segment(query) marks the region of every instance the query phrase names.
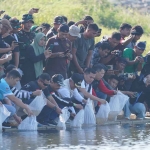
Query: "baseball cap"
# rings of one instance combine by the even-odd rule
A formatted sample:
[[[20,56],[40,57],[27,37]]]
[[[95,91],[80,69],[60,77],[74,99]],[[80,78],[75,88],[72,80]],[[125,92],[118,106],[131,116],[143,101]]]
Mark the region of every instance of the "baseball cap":
[[[8,20],[12,18],[9,16],[9,15],[5,14],[2,19],[7,19]]]
[[[59,28],[59,31],[67,33],[69,32],[69,26],[66,24],[61,24]]]
[[[80,38],[81,36],[80,32],[80,28],[74,25],[71,25],[69,28],[69,34],[72,36],[76,36]]]
[[[71,78],[74,82],[76,87],[81,87],[81,84],[83,80],[83,75],[82,75],[78,73],[74,73],[71,77]]]
[[[56,16],[54,19],[54,23],[59,24],[63,24],[64,22],[64,20],[62,16]]]
[[[34,23],[33,18],[33,16],[29,14],[24,14],[26,15],[23,15],[21,22],[22,23],[26,23],[30,21],[33,23]]]
[[[17,29],[21,28],[21,24],[18,19],[14,18],[12,18],[9,20],[11,25],[13,29]]]
[[[135,46],[140,50],[145,50],[146,46],[146,41],[140,41],[142,42],[137,42]]]
[[[60,84],[58,85],[62,86],[65,84],[63,83],[64,79],[63,76],[60,74],[56,74],[52,76],[51,80],[55,83]]]

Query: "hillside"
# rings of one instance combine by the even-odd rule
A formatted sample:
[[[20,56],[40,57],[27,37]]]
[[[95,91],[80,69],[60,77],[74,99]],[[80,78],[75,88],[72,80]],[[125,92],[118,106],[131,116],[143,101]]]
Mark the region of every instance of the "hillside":
[[[103,28],[103,34],[109,34],[113,31],[119,28],[119,27],[122,22],[126,22],[135,25],[139,24],[140,25],[144,28],[145,34],[143,38],[142,39],[146,40],[148,43],[148,36],[150,32],[150,24],[149,15],[141,15],[131,9],[126,9],[122,7],[116,7],[110,3],[107,2],[107,0],[54,0],[4,0],[0,0],[0,10],[5,10],[7,15],[8,14],[11,16],[15,16],[20,19],[21,19],[22,15],[23,14],[27,13],[30,8],[40,8],[40,9],[39,13],[34,15],[35,22],[36,24],[40,24],[43,22],[47,22],[51,24],[53,20],[53,18],[57,15],[64,15],[68,17],[68,20],[72,20],[77,21],[83,18],[84,15],[91,15],[99,26]],[[150,44],[148,44],[147,50],[149,50],[150,48]]]

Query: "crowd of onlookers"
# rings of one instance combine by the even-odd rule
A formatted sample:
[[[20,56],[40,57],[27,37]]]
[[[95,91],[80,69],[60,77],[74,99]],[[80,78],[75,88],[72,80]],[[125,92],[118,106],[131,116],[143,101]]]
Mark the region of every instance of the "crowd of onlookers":
[[[47,23],[43,23],[40,25],[34,25],[34,21],[33,17],[34,13],[38,13],[39,9],[32,8],[27,14],[23,15],[22,20],[19,20],[15,17],[11,17],[8,15],[1,15],[5,12],[0,11],[1,18],[0,23],[0,74],[1,78],[0,83],[0,104],[5,106],[11,114],[3,123],[3,127],[10,127],[9,119],[13,117],[19,125],[23,119],[27,117],[27,115],[20,115],[18,109],[22,109],[30,116],[34,114],[28,105],[38,96],[43,93],[47,100],[47,104],[43,108],[41,112],[36,118],[37,122],[43,125],[57,125],[57,119],[62,112],[63,107],[67,107],[70,114],[70,120],[73,120],[80,110],[84,109],[87,104],[92,111],[96,115],[102,105],[110,102],[112,96],[117,95],[118,91],[120,91],[129,98],[123,109],[125,118],[130,119],[131,113],[136,115],[137,119],[144,119],[147,111],[149,111],[150,103],[150,56],[148,52],[144,57],[142,55],[146,48],[146,41],[139,41],[144,32],[143,28],[139,25],[133,26],[127,23],[122,23],[117,31],[113,32],[110,36],[105,36],[97,43],[95,43],[95,37],[100,37],[102,31],[91,16],[86,16],[79,22],[69,21],[66,16],[56,16],[54,19],[53,26]]]

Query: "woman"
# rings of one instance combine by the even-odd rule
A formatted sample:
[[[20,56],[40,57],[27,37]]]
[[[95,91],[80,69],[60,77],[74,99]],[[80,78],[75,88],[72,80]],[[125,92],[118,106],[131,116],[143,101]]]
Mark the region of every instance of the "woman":
[[[24,60],[22,68],[23,68],[23,75],[24,73],[22,80],[22,84],[25,84],[29,82],[30,81],[36,80],[37,77],[42,74],[43,70],[43,63],[45,60],[46,59],[50,57],[51,56],[51,52],[49,50],[45,50],[46,38],[45,34],[41,33],[37,33],[33,41],[33,42],[26,50],[25,56],[25,60]]]

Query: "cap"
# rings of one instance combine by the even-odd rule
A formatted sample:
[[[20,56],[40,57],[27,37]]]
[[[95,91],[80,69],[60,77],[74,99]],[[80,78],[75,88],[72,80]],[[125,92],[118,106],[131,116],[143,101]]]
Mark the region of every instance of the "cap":
[[[54,23],[59,24],[63,24],[64,22],[64,20],[62,16],[56,16],[54,19]]]
[[[9,20],[11,25],[13,29],[17,29],[21,28],[21,24],[18,19],[14,18],[12,18]]]
[[[60,84],[58,85],[62,86],[65,84],[63,83],[64,79],[63,76],[60,74],[56,74],[52,76],[51,80],[55,83]]]
[[[135,46],[140,50],[145,50],[146,46],[146,41],[140,41],[142,42],[137,42]]]
[[[83,75],[82,75],[78,73],[74,73],[71,77],[71,78],[74,82],[76,87],[81,87],[81,84],[83,80]]]
[[[5,14],[2,19],[6,19],[9,20],[11,17],[9,15]]]
[[[67,33],[69,32],[69,26],[65,24],[61,24],[59,28],[59,31]]]
[[[69,33],[71,36],[75,36],[80,38],[81,37],[80,32],[80,28],[74,25],[73,25],[69,27]]]
[[[34,23],[32,15],[28,14],[24,14],[26,15],[23,15],[21,22],[22,23],[26,23],[30,21],[33,23]]]
[[[41,26],[42,27],[47,29],[51,28],[50,24],[46,23],[42,23]]]
[[[32,26],[30,30],[33,32],[35,32],[41,29],[42,29],[42,27],[35,25],[33,26]]]

